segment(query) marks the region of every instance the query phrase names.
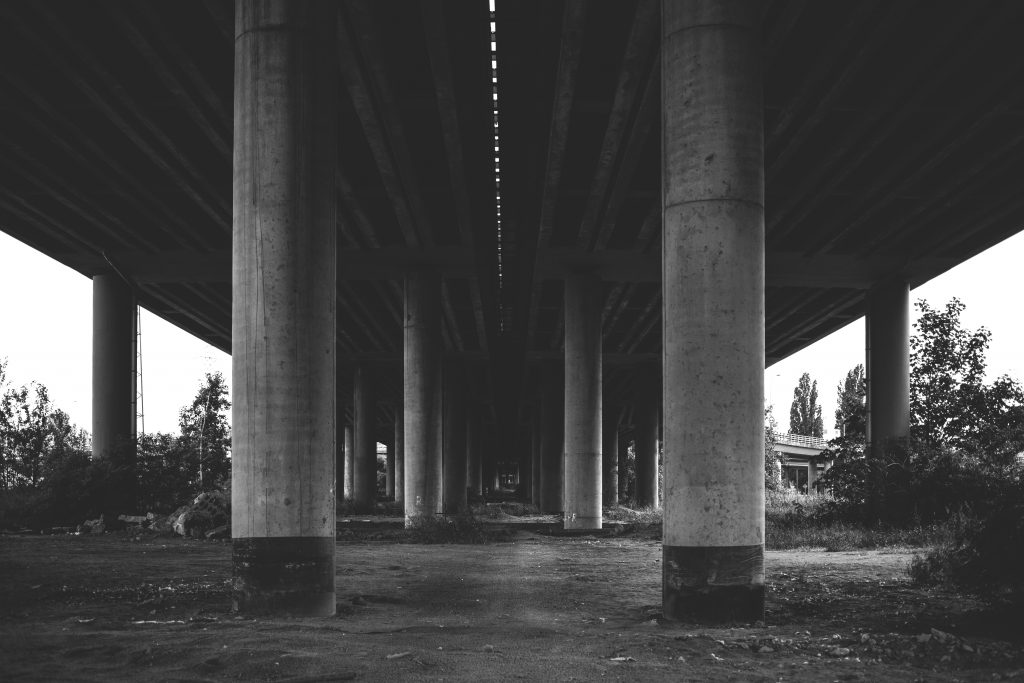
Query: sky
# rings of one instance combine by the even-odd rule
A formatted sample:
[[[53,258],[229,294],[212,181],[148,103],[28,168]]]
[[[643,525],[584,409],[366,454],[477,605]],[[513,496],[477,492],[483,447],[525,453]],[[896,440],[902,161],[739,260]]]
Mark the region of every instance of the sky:
[[[8,359],[7,376],[12,386],[37,381],[46,386],[54,406],[67,411],[76,425],[91,431],[91,280],[4,234],[0,233],[0,359]],[[1024,382],[1024,321],[1020,301],[1024,288],[1024,231],[910,292],[912,303],[923,298],[934,308],[942,308],[954,295],[966,305],[961,321],[969,330],[984,326],[993,333],[988,355],[988,380],[1004,374]],[[222,372],[230,385],[230,356],[144,310],[141,318],[144,431],[177,433],[178,411],[194,398],[207,372]],[[784,432],[788,427],[789,408],[800,374],[807,371],[818,386],[827,438],[833,435],[836,388],[851,368],[864,360],[864,325],[863,318],[765,370],[765,397]],[[916,310],[912,309],[911,322],[916,321]]]

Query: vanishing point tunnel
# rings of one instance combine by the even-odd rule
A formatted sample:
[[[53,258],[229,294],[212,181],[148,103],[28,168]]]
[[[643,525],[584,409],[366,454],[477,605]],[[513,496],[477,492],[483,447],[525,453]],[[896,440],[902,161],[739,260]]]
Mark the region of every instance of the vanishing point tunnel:
[[[370,1],[270,0],[81,3],[0,1],[0,229],[94,279],[94,457],[131,457],[119,445],[132,434],[132,327],[135,302],[232,355],[234,597],[238,610],[317,615],[335,611],[335,509],[342,494],[359,510],[373,509],[376,442],[387,443],[395,463],[388,483],[408,518],[454,513],[502,467],[516,467],[523,494],[576,530],[600,528],[603,503],[614,502],[622,434],[637,443],[637,499],[656,504],[658,441],[664,458],[664,615],[699,621],[759,620],[764,609],[763,369],[865,314],[872,440],[908,434],[908,290],[1018,231],[1024,223],[1023,3],[987,1],[622,0],[498,0],[492,12],[485,0]]]

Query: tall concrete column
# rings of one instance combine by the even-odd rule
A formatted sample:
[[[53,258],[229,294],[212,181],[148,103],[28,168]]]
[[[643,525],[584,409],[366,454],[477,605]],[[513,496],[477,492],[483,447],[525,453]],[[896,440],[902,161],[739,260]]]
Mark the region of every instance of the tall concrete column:
[[[386,444],[386,461],[385,484],[385,495],[388,500],[394,500],[395,484],[395,468],[396,464],[395,449],[395,443],[392,441]]]
[[[480,496],[482,492],[482,456],[483,446],[481,442],[482,436],[481,432],[482,426],[480,410],[470,405],[469,412],[469,419],[467,437],[467,486],[470,493],[474,496]]]
[[[615,506],[618,501],[618,426],[620,414],[618,410],[612,409],[606,403],[603,418],[603,432],[602,443],[603,449],[602,502],[603,506]]]
[[[531,437],[531,493],[530,502],[539,507],[541,495],[541,419],[539,414],[534,414],[531,418],[531,427],[530,431]]]
[[[369,514],[374,512],[377,495],[377,462],[375,422],[376,413],[375,392],[371,374],[364,366],[356,367],[353,380],[353,501],[355,513]]]
[[[634,412],[635,434],[636,500],[639,507],[659,507],[658,463],[659,447],[661,389],[659,377],[654,373],[641,384],[640,394],[637,398]]]
[[[565,474],[564,529],[601,529],[602,523],[602,329],[603,293],[600,280],[593,274],[571,273],[565,280]]]
[[[353,501],[354,493],[354,480],[353,476],[354,468],[354,439],[353,428],[351,424],[344,424],[344,451],[345,455],[344,484],[344,500],[350,503]]]
[[[467,440],[468,424],[465,388],[467,380],[464,370],[459,363],[453,362],[445,368],[443,417],[443,478],[444,484],[443,497],[443,509],[445,514],[455,514],[466,511],[467,506]]]
[[[620,432],[617,449],[619,454],[618,461],[618,495],[620,501],[624,501],[628,498],[629,478],[629,470],[628,451],[633,439],[625,432]]]
[[[442,514],[442,384],[441,279],[435,272],[419,271],[409,275],[405,283],[404,336],[404,364],[405,490],[404,494],[406,525],[410,524],[415,517],[425,515]]]
[[[335,51],[336,11],[332,2],[289,2],[285,0],[237,0],[235,10],[233,208],[232,387],[233,391],[232,522],[235,608],[241,611],[302,615],[332,615],[335,611],[335,509],[336,231],[336,60]]]
[[[539,503],[541,511],[545,513],[563,513],[564,396],[562,363],[546,366],[542,387],[541,412],[540,494]]]
[[[136,303],[130,286],[116,274],[102,274],[93,277],[92,399],[92,450],[94,458],[106,460],[116,467],[119,474],[111,488],[114,498],[105,502],[110,513],[132,513],[136,503],[135,465],[136,453],[133,437],[135,432],[135,336]]]
[[[401,504],[404,500],[404,462],[405,458],[404,453],[404,411],[402,406],[397,406],[395,412],[395,431],[394,436],[395,450],[395,470],[394,493],[395,501]]]
[[[763,365],[764,361],[764,175],[760,1],[756,0],[664,0],[662,28],[663,331],[663,376],[665,495],[663,555],[663,613],[668,619],[707,622],[762,620],[764,611]]]
[[[888,439],[909,437],[910,431],[909,290],[907,283],[896,281],[875,289],[869,294],[866,321],[866,388],[868,417],[867,436],[870,443],[879,447]]]

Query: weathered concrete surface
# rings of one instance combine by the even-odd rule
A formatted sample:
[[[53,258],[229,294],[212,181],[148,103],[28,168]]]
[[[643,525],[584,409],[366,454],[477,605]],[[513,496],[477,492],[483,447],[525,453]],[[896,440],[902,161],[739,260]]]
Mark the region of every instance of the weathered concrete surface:
[[[353,500],[354,443],[353,426],[346,424],[344,427],[344,461],[345,465],[344,476],[344,500],[350,502]]]
[[[442,391],[441,284],[440,277],[434,273],[421,271],[409,274],[405,283],[404,370],[405,488],[404,499],[407,524],[416,516],[442,514]]]
[[[602,524],[602,329],[603,292],[600,280],[591,274],[571,273],[565,280],[565,394],[564,528],[569,529],[600,529]]]
[[[237,1],[235,26],[232,323],[232,388],[233,392],[232,515],[236,610],[330,616],[335,610],[334,575],[335,494],[336,222],[334,177],[336,168],[335,57],[334,53],[335,7],[328,2]]]
[[[395,474],[394,493],[395,501],[400,503],[404,502],[405,458],[404,437],[405,439],[404,416],[404,407],[400,405],[395,407],[395,426],[394,430],[395,452]]]
[[[764,600],[763,379],[764,357],[764,185],[760,2],[744,0],[697,0],[683,4],[665,0],[662,5],[663,180],[664,408],[665,514],[663,560],[663,604],[665,617],[705,622],[736,619],[754,621],[763,618]]]
[[[126,467],[123,479],[116,488],[120,494],[118,499],[105,501],[111,513],[134,512],[136,494],[134,485],[135,451],[133,440],[135,428],[134,400],[135,396],[134,373],[136,361],[135,352],[135,299],[130,287],[115,273],[93,276],[92,380],[92,456]]]
[[[892,282],[871,292],[868,297],[868,310],[866,318],[866,377],[868,420],[868,439],[875,444],[881,444],[887,439],[908,437],[910,433],[909,288],[905,282]]]
[[[541,411],[540,426],[541,430],[540,475],[540,491],[539,504],[542,512],[551,513],[561,513],[563,509],[563,446],[564,424],[563,367],[562,363],[549,363],[544,369],[542,384]]]
[[[355,369],[353,380],[353,505],[356,512],[364,514],[374,512],[377,494],[377,463],[375,423],[376,407],[373,377],[366,367],[360,366]]]

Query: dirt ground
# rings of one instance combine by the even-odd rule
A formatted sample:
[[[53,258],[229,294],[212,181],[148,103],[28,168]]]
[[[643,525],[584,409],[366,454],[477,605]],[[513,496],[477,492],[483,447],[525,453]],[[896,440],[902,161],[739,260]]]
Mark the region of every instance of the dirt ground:
[[[486,545],[396,545],[369,531],[346,531],[337,545],[338,615],[332,618],[282,619],[237,617],[229,611],[230,543],[126,534],[0,537],[0,680],[390,680],[651,680],[1024,680],[1024,646],[1019,615],[999,612],[965,596],[911,587],[905,575],[909,552],[780,551],[767,553],[767,623],[744,628],[707,628],[660,621],[660,545],[656,540],[624,537],[555,537],[521,530],[511,541]]]

